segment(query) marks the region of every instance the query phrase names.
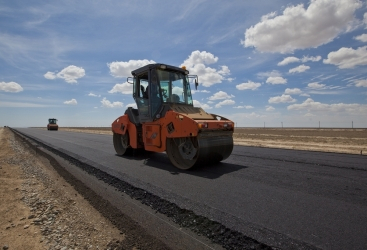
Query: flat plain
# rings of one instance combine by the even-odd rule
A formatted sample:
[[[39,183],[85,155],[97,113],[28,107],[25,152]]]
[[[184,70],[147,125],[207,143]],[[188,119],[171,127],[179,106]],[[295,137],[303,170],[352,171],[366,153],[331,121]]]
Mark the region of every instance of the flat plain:
[[[235,128],[234,135],[234,144],[237,145],[274,148],[327,152],[367,155],[367,128],[357,128],[353,129],[349,128]],[[112,134],[111,127],[60,127],[59,130],[68,131],[103,134]]]

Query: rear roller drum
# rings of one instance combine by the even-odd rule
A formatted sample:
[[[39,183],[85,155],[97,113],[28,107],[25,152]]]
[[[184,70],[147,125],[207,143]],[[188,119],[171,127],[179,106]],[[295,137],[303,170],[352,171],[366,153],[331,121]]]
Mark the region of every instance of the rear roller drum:
[[[129,137],[127,131],[124,135],[115,133],[113,135],[113,141],[116,154],[121,156],[124,155],[128,155],[132,153],[132,149],[129,145]]]

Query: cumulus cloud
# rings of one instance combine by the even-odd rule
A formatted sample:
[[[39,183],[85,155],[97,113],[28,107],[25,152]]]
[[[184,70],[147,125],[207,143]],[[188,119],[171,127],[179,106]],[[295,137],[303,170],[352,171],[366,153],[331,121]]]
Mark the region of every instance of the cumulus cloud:
[[[214,100],[229,99],[235,96],[233,95],[229,95],[225,92],[224,91],[220,91],[216,93],[213,96],[209,97],[209,100],[213,101]]]
[[[72,105],[77,105],[77,100],[76,99],[72,99],[68,101],[63,102],[65,103],[63,104]]]
[[[290,68],[289,73],[300,73],[304,72],[309,69],[310,69],[310,67],[303,64],[299,66],[291,69]]]
[[[275,108],[271,106],[266,106],[266,111],[271,111],[275,110]]]
[[[45,75],[44,73],[44,77],[47,79],[53,80],[54,79],[57,77],[55,73],[53,72],[48,71]]]
[[[215,105],[216,108],[219,108],[225,105],[231,105],[235,104],[235,101],[231,100],[226,100],[222,101]]]
[[[257,83],[250,81],[246,82],[248,83],[242,83],[238,85],[236,85],[236,88],[239,90],[255,90],[261,86],[261,83]]]
[[[123,103],[121,102],[112,102],[112,103],[104,97],[101,101],[102,105],[102,107],[109,108],[121,108],[123,107]]]
[[[306,56],[302,56],[304,57],[300,60],[303,62],[310,62],[308,61],[315,62],[319,61],[323,58],[320,56],[314,56],[316,57],[310,56],[312,57]]]
[[[211,106],[207,104],[203,104],[196,100],[193,100],[193,103],[194,107],[200,107],[204,109],[205,110],[212,109],[212,108]]]
[[[268,77],[268,80],[267,78],[266,83],[269,83],[274,85],[277,84],[286,84],[287,82],[287,80],[285,78],[281,77]]]
[[[15,93],[23,91],[23,88],[18,83],[14,82],[7,82],[9,83],[4,82],[0,82],[0,91],[9,92]]]
[[[44,76],[47,79],[52,80],[58,78],[64,79],[67,83],[74,84],[72,83],[77,83],[77,79],[81,78],[85,76],[85,71],[83,68],[72,65],[70,65],[62,70],[58,73],[57,74],[53,72],[48,71]]]
[[[212,85],[220,83],[224,80],[226,80],[226,76],[230,74],[230,69],[226,66],[221,66],[220,69],[214,69],[205,65],[217,63],[219,57],[216,57],[212,54],[208,52],[204,51],[196,51],[192,52],[190,56],[185,60],[181,66],[185,66],[187,70],[189,70],[190,74],[198,75],[199,81],[203,86],[208,87],[212,86]]]
[[[60,78],[64,79],[67,83],[72,83],[70,84],[77,83],[77,79],[82,78],[84,75],[85,77],[85,71],[83,68],[72,65],[70,65],[58,73],[57,72],[57,77]]]
[[[297,100],[293,98],[289,95],[283,94],[282,96],[278,96],[269,98],[268,102],[271,103],[289,103],[294,102]]]
[[[316,112],[320,111],[327,112],[341,112],[354,113],[358,114],[358,113],[362,114],[367,112],[367,105],[363,104],[346,104],[342,103],[332,104],[326,104],[318,102],[315,102],[313,99],[309,98],[300,104],[293,104],[287,107],[288,110],[307,110],[307,112]]]
[[[358,40],[362,42],[367,42],[367,34],[362,34],[362,35],[354,37],[355,40]]]
[[[292,88],[294,89],[287,88],[284,93],[284,94],[289,95],[297,95],[302,94],[302,91],[298,88]]]
[[[340,69],[353,68],[360,65],[367,65],[367,46],[363,46],[365,47],[360,47],[355,50],[352,48],[347,48],[345,47],[341,48],[337,51],[330,52],[328,55],[328,58],[322,61],[326,64],[332,64],[338,66]]]
[[[324,84],[320,84],[317,82],[312,82],[314,83],[310,83],[308,84],[308,88],[313,89],[324,89],[326,85]]]
[[[145,59],[143,60],[129,60],[128,62],[124,62],[118,61],[110,63],[107,64],[110,70],[111,75],[115,77],[124,77],[131,76],[131,71],[132,71],[139,68],[149,64],[153,64],[156,62],[154,61]]]
[[[363,5],[360,0],[311,0],[309,5],[306,9],[303,4],[287,7],[280,16],[275,13],[271,13],[262,17],[261,21],[247,29],[245,33],[245,40],[241,42],[246,47],[253,47],[262,52],[271,52],[288,53],[298,49],[315,48],[323,44],[333,41],[340,33],[352,30],[357,22],[354,16],[354,12]]]
[[[133,92],[133,85],[127,82],[120,84],[115,84],[115,86],[109,91],[107,92],[110,93],[117,93],[128,94],[132,94]]]
[[[367,79],[363,79],[365,80],[355,80],[354,82],[356,87],[367,87]]]

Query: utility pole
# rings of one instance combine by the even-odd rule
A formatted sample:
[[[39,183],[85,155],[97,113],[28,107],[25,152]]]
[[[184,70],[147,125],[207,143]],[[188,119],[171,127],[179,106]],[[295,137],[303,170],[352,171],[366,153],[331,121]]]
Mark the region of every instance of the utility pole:
[[[352,130],[353,128],[353,120],[352,122]]]
[[[264,123],[264,130],[265,128],[265,121]]]
[[[319,122],[319,129],[320,127],[320,120]]]

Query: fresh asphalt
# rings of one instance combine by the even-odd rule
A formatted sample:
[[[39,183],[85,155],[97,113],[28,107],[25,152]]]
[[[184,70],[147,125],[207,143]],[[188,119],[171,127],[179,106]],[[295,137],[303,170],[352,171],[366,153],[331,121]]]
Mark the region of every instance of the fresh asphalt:
[[[259,241],[274,247],[287,248],[293,245],[297,248],[347,249],[367,249],[367,157],[362,155],[354,155],[236,146],[228,159],[213,166],[205,166],[189,171],[180,171],[170,163],[166,154],[138,152],[134,157],[120,157],[115,155],[111,135],[104,135],[25,128],[17,128],[16,130],[70,155],[129,183],[150,192],[179,206],[209,218]]]

